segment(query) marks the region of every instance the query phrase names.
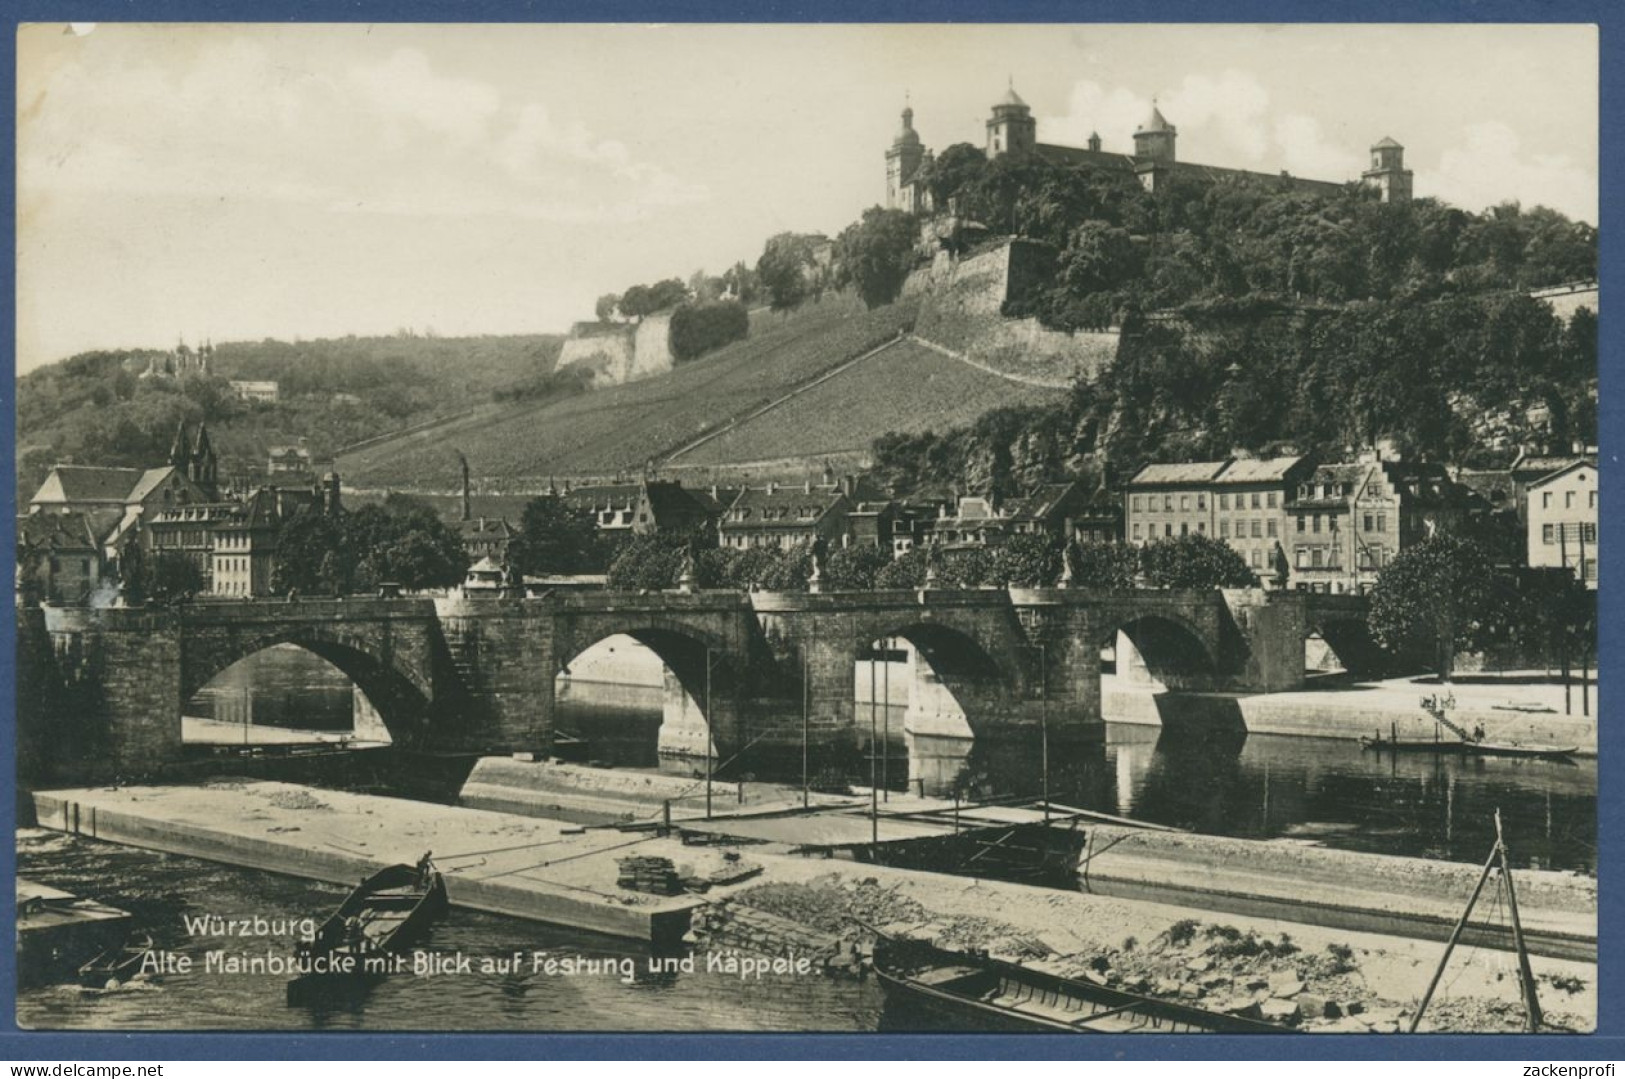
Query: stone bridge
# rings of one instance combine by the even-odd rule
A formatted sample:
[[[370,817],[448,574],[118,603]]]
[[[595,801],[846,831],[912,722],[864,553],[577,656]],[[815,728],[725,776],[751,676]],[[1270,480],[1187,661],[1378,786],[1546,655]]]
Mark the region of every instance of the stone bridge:
[[[1363,603],[1355,598],[1241,590],[1204,592],[1015,589],[828,593],[578,593],[530,599],[405,598],[193,603],[176,609],[25,609],[18,612],[19,756],[25,766],[78,774],[140,775],[180,757],[182,705],[231,664],[277,644],[293,644],[314,652],[350,677],[376,709],[398,744],[437,752],[548,752],[554,734],[555,680],[579,654],[603,639],[625,633],[655,652],[701,710],[721,758],[751,747],[800,748],[803,723],[817,746],[859,750],[868,738],[854,695],[854,666],[879,640],[905,639],[963,710],[977,739],[1032,732],[1044,720],[1054,738],[1099,738],[1101,648],[1126,641],[1143,672],[1171,689],[1270,692],[1301,687],[1305,636],[1314,633],[1347,650],[1351,670],[1366,660]]]

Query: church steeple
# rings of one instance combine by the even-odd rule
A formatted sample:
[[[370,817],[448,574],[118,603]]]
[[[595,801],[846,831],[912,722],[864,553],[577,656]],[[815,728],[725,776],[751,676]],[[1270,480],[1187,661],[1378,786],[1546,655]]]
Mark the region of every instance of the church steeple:
[[[184,420],[178,423],[177,430],[169,454],[169,464],[174,467],[189,475],[191,462],[191,453]]]
[[[189,477],[205,491],[210,499],[217,497],[217,462],[207,430],[206,423],[200,423],[190,462]]]

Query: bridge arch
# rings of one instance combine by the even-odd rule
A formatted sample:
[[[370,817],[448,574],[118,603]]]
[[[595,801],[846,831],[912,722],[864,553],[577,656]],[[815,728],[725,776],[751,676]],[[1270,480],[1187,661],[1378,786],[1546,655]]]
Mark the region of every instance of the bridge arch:
[[[293,645],[310,652],[342,672],[372,704],[395,745],[415,745],[426,736],[432,695],[428,672],[400,662],[393,654],[377,655],[371,643],[345,635],[340,627],[312,623],[259,634],[233,634],[222,640],[218,638],[182,639],[181,701],[188,701],[234,664],[279,645]]]
[[[1218,661],[1201,628],[1178,613],[1160,612],[1129,615],[1109,620],[1099,635],[1099,647],[1116,649],[1116,673],[1119,678],[1132,682],[1154,682],[1170,689],[1209,689],[1219,668]]]
[[[1329,674],[1341,671],[1352,676],[1379,676],[1387,666],[1387,655],[1376,641],[1364,619],[1328,618],[1308,621],[1305,628],[1305,669]]]
[[[736,704],[748,672],[748,658],[723,633],[682,619],[644,613],[627,617],[595,617],[560,625],[553,641],[554,675],[573,676],[572,666],[593,650],[617,638],[628,638],[657,658],[682,694],[664,693],[662,723],[676,725],[660,737],[662,745],[687,757],[704,757],[708,750],[724,760],[738,749]]]

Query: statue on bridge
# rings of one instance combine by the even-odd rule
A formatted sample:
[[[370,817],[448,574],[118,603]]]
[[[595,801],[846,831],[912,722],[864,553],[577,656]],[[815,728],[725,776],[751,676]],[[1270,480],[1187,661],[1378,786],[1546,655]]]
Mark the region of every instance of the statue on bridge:
[[[813,541],[810,547],[810,556],[811,566],[807,581],[809,593],[818,593],[822,591],[824,571],[826,567],[828,549],[826,539],[822,536],[817,536]]]

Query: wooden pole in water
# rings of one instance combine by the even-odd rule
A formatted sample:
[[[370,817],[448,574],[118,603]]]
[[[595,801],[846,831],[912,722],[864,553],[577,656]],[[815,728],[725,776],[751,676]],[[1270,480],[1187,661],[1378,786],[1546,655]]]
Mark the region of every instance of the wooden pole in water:
[[[1543,1021],[1543,1016],[1523,934],[1513,881],[1505,844],[1503,839],[1500,814],[1498,808],[1495,814],[1496,836],[1496,848],[1506,888],[1508,907],[1519,964],[1520,983],[1526,1011],[1526,1032],[1537,1032]]]
[[[876,680],[874,661],[874,650],[871,643],[870,671],[871,677],[870,711],[871,715],[870,746],[870,774],[872,842],[878,845],[878,796],[876,752],[877,720]]]
[[[882,676],[883,684],[882,729],[882,750],[884,754],[881,763],[881,771],[883,798],[889,802],[889,720],[890,716],[889,685],[891,642],[889,638],[882,642],[883,662]]]
[[[1492,870],[1499,859],[1501,848],[1498,839],[1482,869],[1481,874],[1467,903],[1447,942],[1445,950],[1413,1017],[1408,1032],[1415,1033],[1436,989],[1455,946],[1462,935],[1472,911]]]
[[[712,819],[712,791],[714,764],[714,750],[711,725],[712,704],[711,699],[711,648],[705,647],[705,675],[704,682],[705,704],[706,774],[706,819]]]
[[[804,690],[803,694],[801,762],[802,766],[802,798],[803,808],[808,808],[810,803],[808,755],[810,712],[810,663],[804,651],[803,656],[803,676]]]

